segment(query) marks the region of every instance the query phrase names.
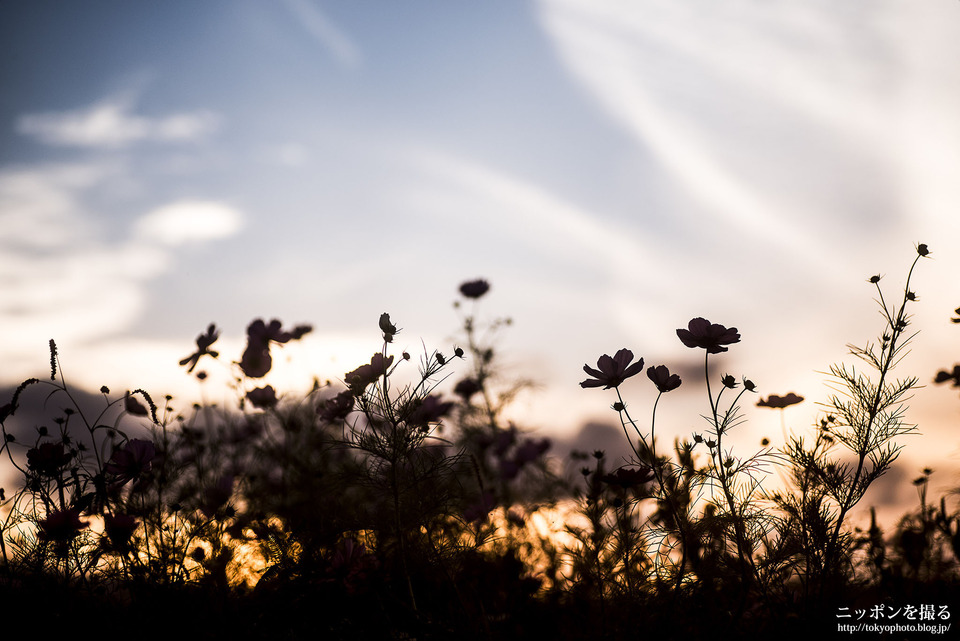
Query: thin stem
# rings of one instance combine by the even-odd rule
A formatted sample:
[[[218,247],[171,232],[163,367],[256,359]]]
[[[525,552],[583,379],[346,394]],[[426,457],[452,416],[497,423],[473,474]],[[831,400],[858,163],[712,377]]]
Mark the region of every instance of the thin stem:
[[[895,308],[888,309],[881,294],[881,302],[891,333],[889,342],[881,355],[879,371],[880,376],[868,409],[867,420],[862,432],[862,438],[858,438],[859,451],[857,467],[846,494],[840,505],[835,525],[827,546],[824,562],[824,568],[833,567],[838,547],[841,529],[847,513],[865,493],[866,489],[858,490],[864,469],[867,456],[874,449],[870,444],[870,438],[876,418],[880,412],[885,382],[888,373],[893,366],[895,356],[901,348],[896,345],[908,324],[905,309],[910,291],[910,282],[914,270],[921,256],[918,254],[911,265],[904,288],[904,294],[899,310]]]

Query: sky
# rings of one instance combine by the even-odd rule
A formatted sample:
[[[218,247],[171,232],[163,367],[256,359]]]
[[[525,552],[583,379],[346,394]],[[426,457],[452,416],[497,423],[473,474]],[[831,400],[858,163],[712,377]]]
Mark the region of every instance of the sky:
[[[301,344],[287,346],[275,379],[284,389],[307,388],[313,377],[336,380],[381,348],[378,316],[386,311],[400,328],[397,350],[449,349],[458,340],[457,286],[484,277],[493,287],[475,311],[482,318],[510,317],[514,322],[497,339],[506,375],[533,379],[539,386],[519,399],[513,415],[531,430],[569,437],[590,421],[614,421],[611,393],[579,388],[583,365],[622,348],[685,373],[684,391],[658,410],[664,434],[688,435],[701,429],[705,403],[698,354],[680,344],[674,331],[696,316],[739,329],[743,340],[718,360],[718,369],[755,380],[760,396],[796,391],[809,400],[785,412],[791,430],[807,429],[830,392],[824,371],[883,330],[868,277],[882,273],[885,297],[898,299],[918,242],[933,250],[914,275],[916,340],[900,371],[923,382],[908,416],[924,435],[907,440],[902,475],[930,464],[943,487],[957,485],[960,403],[954,390],[930,384],[935,373],[960,361],[960,328],[948,321],[960,301],[960,3],[953,0],[781,0],[487,0],[483,3],[223,0],[163,2],[5,0],[0,8],[0,385],[12,385],[47,370],[49,338],[56,339],[67,382],[90,388],[136,389],[185,398],[202,392],[177,364],[211,321],[222,327],[221,359],[240,358],[246,324],[259,317],[315,326]],[[783,441],[779,414],[749,404],[742,442]],[[623,387],[637,413],[648,411],[654,396],[648,381],[636,379]]]

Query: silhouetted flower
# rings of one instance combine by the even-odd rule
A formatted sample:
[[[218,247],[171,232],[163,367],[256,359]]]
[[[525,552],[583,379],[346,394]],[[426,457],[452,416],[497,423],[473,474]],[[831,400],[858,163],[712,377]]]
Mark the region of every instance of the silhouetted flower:
[[[705,348],[709,354],[714,354],[727,351],[727,345],[739,342],[740,336],[736,328],[727,328],[718,324],[713,324],[702,318],[698,317],[689,321],[687,329],[677,329],[677,335],[685,346],[692,348]]]
[[[297,340],[307,333],[312,332],[312,327],[308,325],[301,325],[295,326],[293,330],[289,331],[283,330],[281,321],[273,318],[268,325],[261,319],[256,319],[248,326],[247,331],[248,338],[265,343],[272,341],[283,345],[291,340]]]
[[[638,488],[645,483],[653,479],[654,475],[652,468],[646,467],[630,468],[626,467],[622,467],[609,474],[602,476],[600,480],[609,485],[615,485],[625,490],[633,488]]]
[[[384,375],[392,364],[394,360],[394,355],[384,358],[383,354],[378,352],[373,355],[369,364],[365,364],[352,371],[345,374],[345,382],[352,392],[356,395],[362,394],[366,387]]]
[[[535,460],[549,450],[551,443],[548,438],[538,439],[524,439],[517,447],[514,454],[514,460],[518,465],[522,466]]]
[[[468,401],[475,394],[481,390],[481,386],[472,378],[467,378],[458,382],[454,388],[454,393],[462,397],[464,401]]]
[[[104,467],[104,471],[113,476],[113,480],[121,484],[139,477],[150,470],[157,453],[155,445],[150,441],[143,439],[131,439],[124,443],[123,447],[114,451]]]
[[[147,416],[149,413],[146,407],[137,400],[135,396],[132,395],[128,392],[125,397],[124,402],[124,408],[129,414],[137,416]]]
[[[721,377],[721,383],[726,387],[730,389],[734,389],[737,385],[737,381],[733,375],[726,374]]]
[[[761,399],[757,404],[758,407],[767,407],[777,409],[782,409],[794,404],[798,404],[804,400],[804,397],[798,395],[792,392],[791,392],[782,397],[778,395],[771,395],[766,399]]]
[[[424,425],[437,422],[451,410],[454,404],[453,402],[445,402],[441,401],[440,397],[432,394],[423,398],[411,413],[409,419],[410,423],[418,425]]]
[[[616,388],[626,379],[635,375],[643,370],[644,361],[641,357],[635,364],[630,364],[634,357],[633,352],[625,348],[619,350],[614,357],[604,354],[597,361],[597,369],[592,368],[585,364],[583,369],[586,373],[595,378],[582,381],[579,385],[584,388],[592,388],[604,386],[604,389]]]
[[[278,401],[275,390],[271,385],[255,389],[247,392],[246,397],[251,403],[255,407],[259,409],[267,409],[275,407]]]
[[[877,284],[881,279],[881,275],[877,274],[872,276],[868,279],[868,282],[872,284]]]
[[[743,381],[744,386],[747,390],[751,392],[755,392],[756,390],[756,386],[754,382],[748,379],[744,378]]]
[[[211,323],[204,334],[199,335],[196,340],[197,348],[196,352],[178,362],[182,366],[189,364],[188,373],[192,373],[200,358],[205,355],[209,355],[214,358],[218,358],[219,352],[208,349],[219,337],[220,332],[215,326],[215,324]]]
[[[952,387],[960,387],[960,365],[955,365],[951,373],[944,370],[938,372],[934,380],[935,383],[940,384],[949,381],[953,381]]]
[[[390,321],[389,313],[382,313],[379,319],[379,327],[383,333],[385,342],[389,343],[393,341],[393,337],[401,331]]]
[[[61,469],[71,461],[72,455],[70,452],[66,451],[62,442],[47,442],[27,451],[27,457],[28,468],[33,471],[39,474],[52,477],[57,475]]]
[[[353,392],[349,390],[344,390],[331,399],[327,399],[318,405],[317,410],[318,415],[325,421],[331,421],[343,419],[353,410],[355,399]]]
[[[130,540],[139,525],[137,519],[129,515],[121,514],[114,515],[108,514],[104,514],[104,529],[110,542],[118,549],[125,549],[129,547]]]
[[[677,389],[681,384],[681,380],[679,376],[675,374],[670,374],[669,370],[665,365],[660,365],[655,367],[651,367],[647,369],[647,376],[655,385],[660,393],[665,393]]]
[[[261,319],[256,319],[247,327],[247,345],[239,363],[241,368],[245,375],[251,378],[261,378],[269,372],[272,366],[272,358],[269,351],[270,343],[284,344],[292,340],[299,340],[304,335],[312,331],[312,327],[308,325],[299,325],[289,332],[282,329],[282,323],[276,319],[271,320],[268,325]]]
[[[272,367],[272,357],[269,351],[267,344],[254,341],[249,341],[241,357],[240,366],[245,375],[251,378],[260,378],[266,375]]]
[[[489,284],[486,280],[480,279],[466,282],[461,284],[459,290],[464,297],[475,299],[482,297],[490,288]]]
[[[80,520],[79,515],[79,510],[72,509],[50,512],[46,518],[39,521],[38,537],[42,540],[60,543],[67,543],[77,536],[81,530],[87,528],[89,524]]]
[[[927,245],[921,242],[917,247],[917,251],[919,255],[924,257],[929,255],[930,251]]]

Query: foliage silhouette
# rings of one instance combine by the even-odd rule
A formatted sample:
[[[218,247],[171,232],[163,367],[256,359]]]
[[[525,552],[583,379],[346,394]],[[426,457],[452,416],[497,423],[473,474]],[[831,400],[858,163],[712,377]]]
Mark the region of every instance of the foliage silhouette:
[[[305,338],[311,327],[255,320],[247,327],[245,350],[234,363],[220,362],[219,329],[210,323],[180,366],[204,385],[203,363],[219,362],[233,373],[233,407],[198,404],[180,410],[169,396],[159,404],[144,390],[113,394],[104,386],[96,409],[80,403],[65,379],[56,344],[51,340],[51,378],[25,380],[0,409],[1,455],[21,482],[0,492],[0,599],[30,617],[54,608],[45,630],[69,635],[81,621],[96,624],[104,635],[166,636],[170,630],[142,630],[141,619],[171,612],[193,636],[265,638],[624,638],[662,634],[672,638],[802,638],[836,631],[838,611],[897,601],[905,607],[927,602],[949,607],[959,582],[960,512],[929,495],[930,468],[914,480],[920,503],[886,537],[875,515],[865,530],[849,524],[851,510],[894,462],[912,426],[905,422],[905,402],[917,378],[894,381],[891,372],[914,337],[906,309],[917,300],[909,285],[916,265],[930,250],[919,244],[900,303],[890,306],[873,276],[885,324],[879,342],[850,350],[874,371],[874,377],[844,364],[829,369],[837,387],[811,436],[795,436],[782,448],[740,453],[729,442],[742,422],[741,405],[758,387],[748,377],[712,376],[711,362],[742,341],[739,331],[697,317],[676,332],[683,346],[704,351],[704,427],[686,438],[656,422],[662,395],[695,385],[658,364],[645,370],[657,393],[647,425],[627,406],[624,383],[644,371],[644,361],[627,348],[600,357],[580,387],[617,395],[613,406],[630,449],[629,461],[613,463],[603,451],[571,453],[569,463],[551,457],[554,443],[506,420],[509,404],[532,383],[504,376],[495,343],[510,319],[481,320],[477,312],[491,288],[481,278],[460,285],[461,345],[414,356],[394,348],[401,330],[386,311],[377,319],[378,350],[336,382],[315,382],[310,392],[297,395],[262,383],[275,364],[270,351]],[[26,436],[9,428],[27,403],[48,413]],[[804,399],[792,393],[755,402],[780,411]],[[784,473],[787,486],[768,490],[764,485],[773,473]],[[933,380],[943,384],[956,378],[944,369]]]

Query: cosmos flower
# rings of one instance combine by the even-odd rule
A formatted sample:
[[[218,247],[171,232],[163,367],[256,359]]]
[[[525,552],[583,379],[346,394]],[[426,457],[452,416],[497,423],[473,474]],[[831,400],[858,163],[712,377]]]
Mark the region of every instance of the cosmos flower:
[[[60,470],[72,460],[72,456],[70,452],[66,451],[62,442],[45,442],[36,447],[30,449],[27,453],[27,461],[29,469],[39,474],[52,477],[57,475]]]
[[[393,341],[393,337],[400,332],[396,325],[391,322],[390,317],[388,313],[381,313],[378,324],[383,334],[385,342],[389,343]]]
[[[413,408],[408,418],[409,422],[416,425],[425,425],[439,422],[441,418],[450,412],[454,405],[454,402],[443,402],[439,396],[430,394],[423,398]]]
[[[791,392],[782,397],[778,395],[771,395],[766,399],[761,399],[757,404],[758,407],[767,407],[775,409],[782,409],[794,404],[798,404],[804,400],[804,397],[798,395],[792,392]]]
[[[317,408],[317,414],[324,420],[329,422],[346,418],[354,408],[354,395],[352,391],[348,390],[344,390],[331,399],[328,399],[319,404]]]
[[[941,370],[936,375],[934,382],[938,384],[944,383],[948,381],[953,381],[952,387],[960,387],[960,365],[955,365],[952,371]],[[956,313],[960,313],[960,309],[958,309]]]
[[[599,479],[604,483],[611,485],[615,485],[624,489],[637,488],[654,478],[654,474],[652,468],[648,467],[640,467],[636,468],[620,467],[612,473],[604,475]]]
[[[394,355],[384,358],[383,354],[378,352],[373,355],[369,364],[365,364],[352,371],[345,374],[344,378],[345,382],[352,392],[356,395],[362,394],[366,387],[385,374],[394,361]]]
[[[551,445],[551,441],[546,437],[541,439],[524,439],[517,447],[514,453],[514,460],[518,465],[522,466],[535,460],[548,451]]]
[[[705,319],[698,317],[689,321],[687,329],[677,329],[677,335],[685,346],[692,348],[705,348],[709,354],[714,354],[727,351],[727,345],[739,342],[740,336],[736,328],[727,328],[718,324],[712,324]]]
[[[268,324],[261,319],[256,319],[247,327],[247,345],[239,363],[241,369],[245,375],[251,378],[261,378],[269,372],[272,366],[272,358],[269,350],[271,341],[283,345],[291,340],[299,340],[304,335],[312,331],[312,327],[308,325],[299,325],[289,331],[283,330],[281,321],[274,319]]]
[[[128,392],[124,399],[124,407],[125,411],[134,416],[147,416],[149,413],[146,407],[133,395]]]
[[[150,441],[143,439],[129,439],[123,447],[114,451],[104,468],[105,472],[113,476],[115,481],[121,484],[138,477],[150,470],[157,453],[155,445]]]
[[[594,378],[585,380],[579,384],[584,388],[591,388],[603,386],[607,389],[618,387],[624,380],[637,374],[643,370],[644,361],[641,357],[637,362],[631,365],[634,355],[629,349],[624,348],[619,350],[614,357],[604,354],[597,360],[597,369],[592,368],[585,364],[583,370]]]
[[[110,515],[112,514],[104,514],[104,530],[111,543],[119,549],[125,549],[129,546],[130,540],[138,526],[138,520],[132,516],[123,514]]]
[[[459,290],[462,295],[468,298],[477,299],[483,296],[490,288],[489,283],[483,279],[472,280],[461,284]]]
[[[38,537],[42,540],[60,543],[66,543],[78,536],[81,530],[87,528],[90,524],[79,520],[79,510],[72,509],[50,512],[46,518],[39,521]]]
[[[211,323],[204,334],[199,335],[196,340],[197,348],[196,352],[178,362],[182,366],[189,365],[187,372],[192,373],[200,358],[205,355],[209,355],[215,359],[219,356],[219,352],[209,349],[212,344],[218,339],[220,332],[215,326],[215,324]]]
[[[247,392],[246,397],[256,409],[267,409],[275,407],[278,401],[275,390],[271,385],[255,389]]]
[[[677,389],[681,384],[681,380],[679,376],[675,374],[670,374],[669,370],[666,366],[661,365],[648,368],[647,373],[648,378],[655,384],[659,392],[664,393]]]
[[[469,400],[474,394],[478,393],[482,389],[478,382],[471,378],[467,378],[458,382],[454,388],[454,393],[462,397],[465,402]]]

